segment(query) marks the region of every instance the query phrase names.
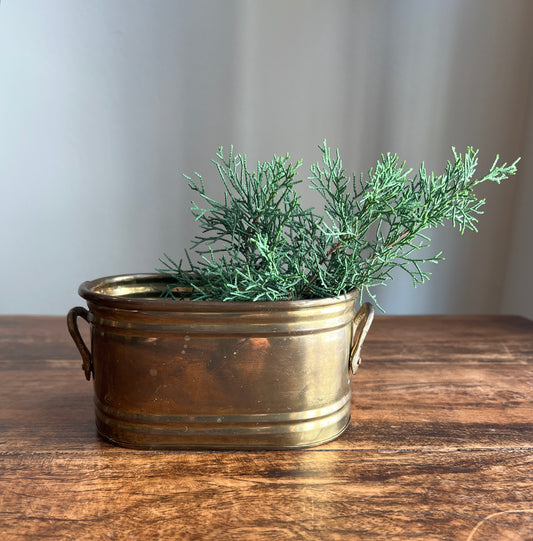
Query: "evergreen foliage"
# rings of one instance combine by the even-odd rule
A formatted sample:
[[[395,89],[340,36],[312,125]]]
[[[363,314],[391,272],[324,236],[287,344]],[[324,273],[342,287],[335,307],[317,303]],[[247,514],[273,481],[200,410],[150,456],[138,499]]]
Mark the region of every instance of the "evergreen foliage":
[[[232,147],[226,157],[221,147],[214,162],[225,188],[224,201],[217,201],[208,195],[202,178],[197,172],[195,179],[187,177],[191,189],[198,194],[201,204],[193,203],[192,210],[201,232],[193,239],[191,249],[197,256],[186,250],[186,259],[176,262],[166,255],[160,260],[165,267],[158,271],[172,277],[172,282],[164,292],[165,296],[177,299],[236,301],[270,301],[333,297],[355,290],[366,292],[376,302],[371,289],[391,279],[393,270],[400,268],[410,275],[415,286],[429,278],[427,264],[442,260],[441,253],[429,257],[417,255],[420,249],[430,246],[426,231],[450,221],[463,233],[466,229],[476,231],[477,218],[485,201],[476,197],[473,188],[485,181],[499,182],[516,173],[516,163],[499,165],[497,156],[487,175],[474,180],[479,152],[469,147],[463,156],[453,149],[453,161],[448,162],[442,175],[428,174],[423,163],[414,177],[395,154],[384,154],[367,176],[346,175],[338,150],[333,154],[324,141],[321,162],[310,167],[309,187],[317,191],[324,199],[324,214],[318,214],[314,208],[303,208],[297,189],[302,182],[296,178],[301,161],[293,164],[288,155],[257,164],[256,170],[249,170],[245,155],[235,154]]]

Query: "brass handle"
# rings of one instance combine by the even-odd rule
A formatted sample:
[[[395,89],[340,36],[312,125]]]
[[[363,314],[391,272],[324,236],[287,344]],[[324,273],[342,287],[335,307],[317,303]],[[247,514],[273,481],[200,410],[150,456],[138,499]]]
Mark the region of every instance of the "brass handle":
[[[77,323],[77,318],[81,317],[90,324],[89,315],[90,315],[89,311],[82,307],[74,307],[68,312],[67,319],[67,323],[69,332],[82,357],[82,366],[87,380],[90,380],[92,374],[94,378],[94,371],[91,353],[85,344],[79,330]]]
[[[361,363],[361,359],[360,355],[363,344],[374,317],[374,306],[370,303],[367,302],[361,306],[354,319],[353,324],[353,335],[349,363],[353,374],[356,373]]]

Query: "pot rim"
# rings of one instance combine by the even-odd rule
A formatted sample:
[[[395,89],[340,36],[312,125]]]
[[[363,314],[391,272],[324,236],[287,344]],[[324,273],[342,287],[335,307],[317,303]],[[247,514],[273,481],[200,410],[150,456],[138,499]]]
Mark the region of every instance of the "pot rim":
[[[128,290],[122,294],[118,294],[121,289],[125,290],[135,285],[139,293],[152,289],[157,292],[157,287],[172,281],[172,277],[159,273],[138,273],[134,274],[122,274],[106,276],[84,282],[79,286],[78,294],[88,302],[108,306],[133,310],[152,310],[163,311],[218,312],[222,311],[231,312],[255,312],[293,310],[320,307],[355,300],[358,294],[358,290],[353,290],[341,296],[321,298],[272,301],[230,301],[178,300],[158,297],[142,298],[128,295]],[[109,294],[106,290],[118,292]]]

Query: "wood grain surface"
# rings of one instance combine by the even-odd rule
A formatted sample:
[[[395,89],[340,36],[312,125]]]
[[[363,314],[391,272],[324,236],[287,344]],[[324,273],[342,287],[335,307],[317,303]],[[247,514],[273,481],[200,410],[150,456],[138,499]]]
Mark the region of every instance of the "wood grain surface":
[[[91,384],[85,380],[78,355],[67,332],[63,317],[0,316],[0,540],[36,539],[277,539],[498,540],[533,540],[533,322],[519,317],[495,316],[376,317],[363,351],[363,364],[353,382],[352,422],[342,437],[325,445],[305,450],[262,452],[162,452],[129,450],[113,446],[100,439],[95,430]]]

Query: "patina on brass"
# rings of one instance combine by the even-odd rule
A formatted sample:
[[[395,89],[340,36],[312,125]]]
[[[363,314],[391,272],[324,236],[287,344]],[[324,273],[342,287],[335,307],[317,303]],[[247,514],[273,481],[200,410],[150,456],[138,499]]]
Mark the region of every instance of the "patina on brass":
[[[356,293],[337,298],[297,301],[233,303],[167,300],[159,297],[159,291],[165,284],[165,277],[157,274],[108,277],[81,284],[79,292],[90,308],[74,307],[67,317],[69,330],[81,354],[86,377],[94,380],[96,424],[102,436],[119,445],[137,448],[283,448],[317,445],[335,438],[345,430],[350,420],[350,369],[357,370],[361,346],[373,316],[373,306],[365,303],[355,316]],[[84,344],[77,325],[78,316],[84,318],[91,326],[91,349]]]

